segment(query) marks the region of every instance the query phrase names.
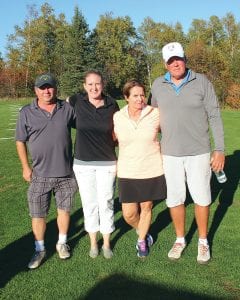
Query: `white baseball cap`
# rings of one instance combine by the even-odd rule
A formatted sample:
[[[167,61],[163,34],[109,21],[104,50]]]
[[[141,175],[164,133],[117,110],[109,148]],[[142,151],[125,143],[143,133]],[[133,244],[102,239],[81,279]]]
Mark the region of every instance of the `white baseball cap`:
[[[177,42],[173,42],[166,44],[162,49],[162,55],[165,62],[168,62],[169,59],[174,56],[183,58],[185,57],[183,48],[181,44]]]

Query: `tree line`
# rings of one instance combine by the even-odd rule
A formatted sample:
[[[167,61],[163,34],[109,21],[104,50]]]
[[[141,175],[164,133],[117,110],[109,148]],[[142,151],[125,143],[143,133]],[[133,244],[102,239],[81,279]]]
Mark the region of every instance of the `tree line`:
[[[240,108],[240,24],[236,22],[234,15],[229,12],[222,18],[211,16],[209,20],[193,19],[188,32],[184,33],[181,23],[177,22],[173,25],[153,21],[149,16],[145,18],[139,28],[135,28],[130,17],[115,17],[110,13],[101,15],[94,29],[90,30],[85,18],[80,9],[75,6],[73,18],[69,24],[63,14],[56,15],[53,8],[45,2],[39,9],[34,5],[27,6],[27,16],[22,26],[15,26],[13,34],[8,37],[7,51],[6,58],[0,58],[0,97],[12,98],[33,96],[33,90],[34,80],[37,74],[48,71],[54,73],[59,82],[59,93],[62,97],[66,97],[82,90],[83,73],[90,69],[96,69],[102,72],[106,80],[106,92],[117,98],[122,98],[121,89],[126,80],[134,78],[143,82],[149,91],[154,79],[165,72],[164,66],[161,56],[161,49],[167,42],[176,41],[182,43],[185,49],[189,67],[198,72],[205,73],[214,85],[220,102],[223,106],[227,105],[233,108]]]

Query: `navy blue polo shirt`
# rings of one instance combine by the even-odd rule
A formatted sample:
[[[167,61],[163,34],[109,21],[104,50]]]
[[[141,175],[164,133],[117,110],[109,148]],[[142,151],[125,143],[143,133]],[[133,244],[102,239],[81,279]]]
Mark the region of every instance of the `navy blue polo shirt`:
[[[75,158],[80,160],[87,161],[112,161],[116,160],[115,147],[115,143],[113,140],[113,114],[120,109],[116,101],[112,98],[108,96],[103,95],[104,105],[100,107],[96,108],[89,100],[87,95],[79,94],[75,94],[69,98],[69,103],[74,107],[76,115],[76,137],[74,155]]]
[[[41,177],[63,177],[72,174],[72,151],[71,128],[75,122],[75,114],[73,108],[65,101],[57,99],[56,106],[53,113],[49,113],[39,107],[36,100],[25,106],[20,110],[16,128],[16,141],[27,142],[29,151],[32,159],[33,175]]]

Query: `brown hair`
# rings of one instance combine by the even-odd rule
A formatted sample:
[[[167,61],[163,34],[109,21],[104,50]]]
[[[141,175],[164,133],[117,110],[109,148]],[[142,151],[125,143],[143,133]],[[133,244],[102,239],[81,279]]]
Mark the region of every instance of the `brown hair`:
[[[85,71],[84,77],[84,81],[86,84],[86,79],[89,75],[93,74],[98,75],[101,79],[102,83],[104,83],[104,79],[102,73],[100,71],[92,69],[92,70],[87,71],[86,73]]]
[[[144,88],[143,89],[145,95],[145,89],[144,85],[140,82],[134,79],[127,81],[124,86],[123,89],[123,95],[128,98],[130,95],[130,91],[133,87],[137,86],[138,87]]]

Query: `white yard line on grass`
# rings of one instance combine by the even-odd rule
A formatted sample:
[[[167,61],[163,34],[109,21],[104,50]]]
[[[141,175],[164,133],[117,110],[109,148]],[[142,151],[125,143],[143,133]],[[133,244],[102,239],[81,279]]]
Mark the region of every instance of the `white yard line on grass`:
[[[5,140],[14,139],[14,137],[4,137],[0,138],[0,140]]]
[[[10,110],[17,110],[22,107],[20,106],[16,106],[14,107],[10,107]]]

